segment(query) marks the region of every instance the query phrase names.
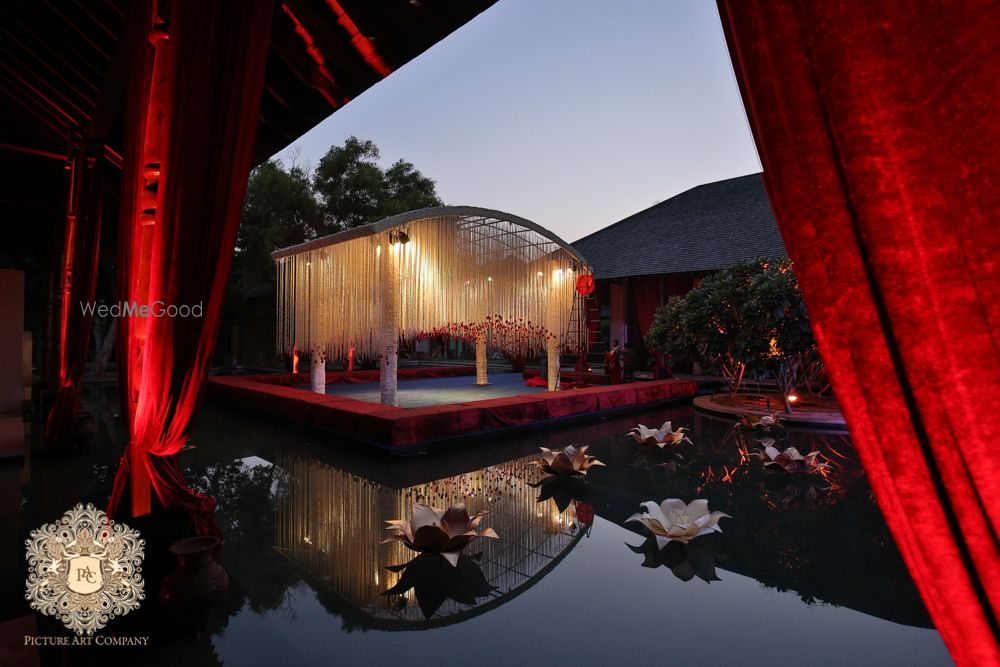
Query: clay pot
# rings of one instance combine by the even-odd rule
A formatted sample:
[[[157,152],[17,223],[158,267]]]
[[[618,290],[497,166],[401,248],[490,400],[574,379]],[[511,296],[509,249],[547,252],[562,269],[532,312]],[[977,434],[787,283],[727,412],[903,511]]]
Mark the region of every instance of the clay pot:
[[[169,549],[178,559],[176,567],[165,577],[159,593],[160,603],[167,611],[181,613],[192,613],[206,610],[219,602],[228,590],[229,578],[226,570],[213,559],[213,552],[219,542],[217,538],[210,536],[185,538],[173,544]]]

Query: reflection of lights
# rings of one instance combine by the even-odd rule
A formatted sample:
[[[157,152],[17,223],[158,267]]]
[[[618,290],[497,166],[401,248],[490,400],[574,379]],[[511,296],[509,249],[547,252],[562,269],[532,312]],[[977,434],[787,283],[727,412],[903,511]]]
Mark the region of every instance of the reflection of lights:
[[[488,282],[492,282],[493,280],[491,276],[488,276],[487,279]]]
[[[538,277],[543,277],[544,275],[545,274],[541,271],[537,272],[537,274]]]
[[[305,543],[311,545],[312,543],[311,537],[307,535],[303,539]]]
[[[381,254],[381,246],[379,243],[376,248],[376,255],[378,258]]]

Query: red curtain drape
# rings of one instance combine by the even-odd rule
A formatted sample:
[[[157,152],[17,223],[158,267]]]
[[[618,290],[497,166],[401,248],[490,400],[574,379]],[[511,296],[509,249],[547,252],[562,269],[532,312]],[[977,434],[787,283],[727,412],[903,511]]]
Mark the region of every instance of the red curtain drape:
[[[140,19],[147,27],[133,46],[127,116],[127,164],[123,178],[122,211],[119,247],[119,298],[152,306],[156,312],[172,306],[201,308],[200,314],[123,318],[119,351],[119,384],[130,440],[117,472],[108,514],[113,514],[129,478],[134,488],[147,477],[161,504],[191,509],[198,533],[215,532],[214,500],[187,488],[174,456],[183,446],[213,352],[254,143],[269,42],[273,3],[265,0],[233,1],[171,0],[168,16],[155,17],[151,3],[143,3]],[[137,511],[133,488],[133,514]]]
[[[801,284],[822,355],[878,501],[913,578],[952,656],[960,665],[1000,665],[1000,465],[996,452],[1000,437],[996,398],[1000,392],[1000,359],[996,335],[1000,312],[997,264],[1000,254],[1000,129],[1000,5],[992,1],[930,2],[879,0],[849,3],[788,0],[719,0],[720,14],[760,156],[769,197]]]
[[[46,441],[57,450],[67,450],[74,446],[76,412],[80,406],[80,384],[84,371],[93,322],[93,311],[80,307],[86,304],[92,306],[95,298],[99,253],[102,207],[101,156],[96,150],[97,144],[83,146],[74,158],[74,173],[66,223],[62,275],[62,309],[60,314],[59,389],[47,418],[44,436]]]

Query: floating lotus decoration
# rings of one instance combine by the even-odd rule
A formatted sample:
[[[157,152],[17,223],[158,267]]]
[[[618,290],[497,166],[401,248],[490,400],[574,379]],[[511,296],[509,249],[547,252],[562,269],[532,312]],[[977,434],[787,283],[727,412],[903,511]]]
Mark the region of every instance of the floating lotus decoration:
[[[431,618],[448,598],[463,604],[475,606],[480,598],[488,596],[496,589],[487,581],[478,563],[481,554],[460,555],[453,567],[444,564],[441,559],[429,554],[419,555],[409,562],[401,565],[386,567],[390,572],[401,573],[399,581],[381,595],[404,595],[413,589],[417,603],[426,619]]]
[[[685,582],[697,577],[708,583],[719,580],[715,570],[716,559],[713,553],[692,545],[687,545],[674,541],[668,544],[661,549],[654,538],[649,537],[642,544],[637,546],[625,543],[633,552],[644,556],[643,567],[651,568],[666,567],[678,578]]]
[[[782,451],[773,446],[773,440],[766,439],[761,442],[766,445],[764,450],[757,452],[757,456],[761,459],[766,470],[774,472],[783,472],[794,475],[807,475],[815,473],[827,467],[825,463],[820,463],[816,460],[820,453],[816,451],[803,455],[794,447],[790,447]]]
[[[627,433],[640,444],[649,445],[655,445],[662,448],[668,445],[676,445],[686,441],[690,444],[694,443],[684,434],[687,430],[684,426],[675,431],[673,430],[671,421],[667,421],[658,429],[652,429],[640,424]]]
[[[559,512],[563,512],[575,501],[585,500],[589,496],[590,488],[586,479],[576,475],[551,475],[545,477],[535,484],[528,485],[540,490],[536,501],[540,503],[552,500]]]
[[[589,468],[593,466],[606,466],[595,457],[587,455],[588,446],[577,447],[571,445],[559,450],[552,450],[540,446],[541,458],[533,461],[529,464],[540,468],[551,475],[586,475]]]
[[[708,501],[704,499],[697,499],[688,504],[679,499],[667,499],[658,504],[653,501],[647,501],[641,504],[647,511],[630,516],[626,521],[636,521],[641,523],[652,532],[658,546],[662,548],[672,541],[676,541],[686,544],[697,537],[713,532],[721,532],[718,522],[722,517],[731,518],[728,514],[717,511],[709,512]]]
[[[780,414],[776,412],[762,415],[747,414],[740,417],[739,424],[751,428],[771,428],[779,425],[781,419]]]
[[[498,538],[497,534],[490,528],[479,530],[479,525],[486,512],[480,511],[471,516],[463,504],[453,505],[445,511],[417,503],[412,508],[410,520],[389,520],[386,529],[393,533],[382,543],[401,542],[409,548],[420,553],[439,553],[453,566],[457,565],[460,552],[471,542],[478,538]]]

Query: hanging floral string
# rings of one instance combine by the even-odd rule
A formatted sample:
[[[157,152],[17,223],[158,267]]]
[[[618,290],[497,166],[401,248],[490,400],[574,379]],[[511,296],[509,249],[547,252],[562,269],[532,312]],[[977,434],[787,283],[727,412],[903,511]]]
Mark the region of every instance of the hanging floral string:
[[[435,336],[446,336],[472,342],[484,331],[489,348],[510,355],[528,354],[543,349],[548,338],[556,338],[565,350],[577,343],[567,339],[580,261],[570,251],[538,231],[507,220],[453,214],[419,220],[373,234],[362,235],[352,231],[333,236],[330,244],[277,258],[278,352],[296,349],[322,350],[331,358],[344,357],[352,346],[356,356],[377,357],[383,316],[382,302],[388,285],[398,286],[400,340],[404,342]]]

